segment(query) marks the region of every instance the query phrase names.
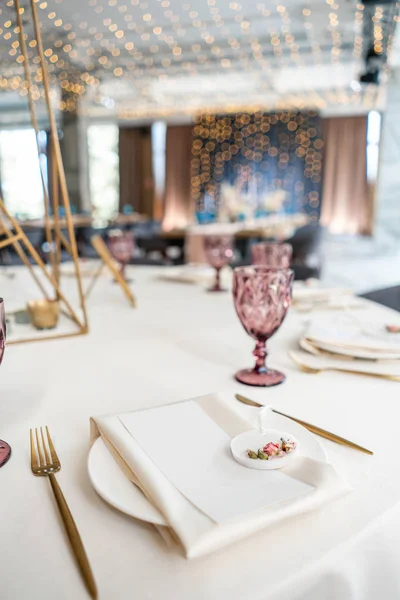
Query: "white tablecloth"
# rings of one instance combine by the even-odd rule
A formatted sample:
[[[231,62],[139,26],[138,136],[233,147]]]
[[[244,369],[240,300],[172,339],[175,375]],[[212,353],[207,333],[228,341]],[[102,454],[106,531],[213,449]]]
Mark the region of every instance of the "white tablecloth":
[[[47,480],[31,476],[29,459],[29,427],[48,424],[63,464],[58,478],[80,530],[97,579],[101,600],[204,600],[375,600],[380,597],[394,600],[400,597],[400,475],[397,443],[400,419],[400,383],[337,373],[313,375],[300,372],[287,356],[287,350],[294,347],[308,316],[292,311],[270,344],[270,364],[287,372],[287,383],[268,390],[245,387],[232,380],[234,370],[252,363],[252,343],[235,316],[230,294],[208,294],[199,286],[169,283],[155,279],[158,269],[138,268],[131,269],[139,308],[131,310],[118,287],[105,277],[98,281],[88,303],[90,335],[64,340],[9,346],[0,373],[0,435],[14,447],[12,459],[0,472],[0,598],[6,600],[85,600],[87,595],[69,550]],[[190,561],[168,549],[154,527],[118,513],[99,498],[89,483],[86,464],[89,445],[89,416],[158,405],[218,390],[237,391],[342,435],[376,451],[373,458],[323,440],[333,465],[353,484],[354,492],[317,512],[291,520],[207,557]],[[0,283],[6,302],[15,300],[16,282],[2,277]],[[254,409],[238,405],[244,415],[254,414]],[[20,269],[16,280],[23,283],[27,274]],[[68,277],[63,284],[68,288],[72,283]]]

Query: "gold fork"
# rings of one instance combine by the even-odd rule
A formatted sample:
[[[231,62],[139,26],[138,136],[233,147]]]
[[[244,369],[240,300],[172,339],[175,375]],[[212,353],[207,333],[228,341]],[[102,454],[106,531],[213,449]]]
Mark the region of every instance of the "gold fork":
[[[48,476],[68,537],[77,560],[78,565],[86,585],[88,592],[93,599],[97,599],[97,589],[93,574],[80,536],[78,530],[63,494],[54,474],[61,470],[61,464],[56,452],[47,426],[44,428],[30,430],[31,468],[34,476]]]

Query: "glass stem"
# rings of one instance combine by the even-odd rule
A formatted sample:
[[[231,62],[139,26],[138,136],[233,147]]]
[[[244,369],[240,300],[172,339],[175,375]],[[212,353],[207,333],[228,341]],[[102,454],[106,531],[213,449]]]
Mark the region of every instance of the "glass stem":
[[[257,373],[266,372],[267,369],[266,364],[266,358],[268,353],[266,346],[266,340],[258,340],[254,349],[253,354],[256,359],[255,365],[254,369]]]
[[[216,272],[215,287],[216,290],[220,290],[220,267],[216,268]]]

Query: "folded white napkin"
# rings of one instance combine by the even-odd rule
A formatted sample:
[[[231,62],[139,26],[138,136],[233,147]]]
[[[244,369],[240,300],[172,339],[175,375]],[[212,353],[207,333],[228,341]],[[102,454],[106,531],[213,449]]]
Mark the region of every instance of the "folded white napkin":
[[[280,471],[284,476],[312,487],[308,491],[288,500],[264,507],[228,520],[218,521],[213,519],[187,499],[161,471],[133,436],[126,425],[132,413],[117,415],[92,417],[91,443],[101,435],[110,451],[128,478],[142,489],[146,497],[162,512],[168,527],[156,527],[167,541],[174,540],[180,544],[188,558],[198,557],[235,542],[269,525],[274,524],[292,516],[301,514],[318,508],[349,491],[349,486],[341,478],[330,464],[319,462],[306,457],[296,457],[291,464]],[[208,416],[231,438],[254,427],[243,419],[233,410],[233,400],[231,395],[215,394],[194,400]],[[205,439],[204,453],[208,450]],[[199,479],[198,486],[203,483]],[[266,473],[257,471],[251,473]]]

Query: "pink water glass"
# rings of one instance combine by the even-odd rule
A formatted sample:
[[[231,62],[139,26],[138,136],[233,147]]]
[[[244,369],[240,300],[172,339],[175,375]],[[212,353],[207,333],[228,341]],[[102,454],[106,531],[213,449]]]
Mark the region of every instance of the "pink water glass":
[[[253,353],[256,360],[254,369],[244,369],[237,372],[235,376],[238,381],[247,385],[269,387],[284,382],[285,375],[278,371],[271,369],[266,366],[267,349],[266,342],[279,328],[285,317],[291,303],[291,293],[293,278],[293,271],[289,269],[274,269],[259,265],[234,268],[233,289],[234,304],[238,316],[246,332],[257,342]]]
[[[6,339],[6,326],[5,315],[4,302],[2,298],[0,298],[0,365],[4,355]],[[4,441],[0,439],[0,468],[7,462],[10,457],[11,453],[11,447]]]
[[[252,265],[262,265],[274,268],[286,269],[290,267],[293,249],[291,245],[287,243],[267,242],[262,242],[253,245],[251,250],[252,252]]]
[[[128,264],[133,255],[134,249],[134,237],[133,232],[129,231],[115,230],[109,231],[108,242],[109,248],[112,255],[120,263],[120,273],[125,280],[128,281],[125,274],[126,263]]]
[[[233,258],[233,250],[234,240],[232,235],[206,235],[204,238],[204,248],[207,260],[210,265],[215,268],[216,274],[214,285],[207,291],[216,292],[227,291],[221,287],[220,278],[220,272],[223,267],[231,263]]]

